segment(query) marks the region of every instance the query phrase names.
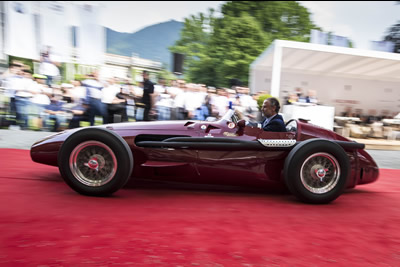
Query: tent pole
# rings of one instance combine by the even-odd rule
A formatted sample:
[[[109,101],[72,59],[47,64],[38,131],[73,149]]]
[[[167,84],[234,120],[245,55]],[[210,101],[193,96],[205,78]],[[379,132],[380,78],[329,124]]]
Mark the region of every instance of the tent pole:
[[[275,97],[279,99],[280,88],[281,72],[282,52],[282,46],[276,41],[273,58],[272,74],[271,81],[271,89],[270,94]]]

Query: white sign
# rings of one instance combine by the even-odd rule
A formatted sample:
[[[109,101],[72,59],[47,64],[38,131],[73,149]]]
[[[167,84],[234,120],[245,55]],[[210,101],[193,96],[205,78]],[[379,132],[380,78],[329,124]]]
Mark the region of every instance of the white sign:
[[[326,106],[310,104],[306,103],[300,103],[302,104],[283,105],[283,116],[285,121],[288,121],[292,119],[302,119],[309,120],[309,123],[316,125],[329,130],[333,130],[334,122],[335,108],[330,106]]]

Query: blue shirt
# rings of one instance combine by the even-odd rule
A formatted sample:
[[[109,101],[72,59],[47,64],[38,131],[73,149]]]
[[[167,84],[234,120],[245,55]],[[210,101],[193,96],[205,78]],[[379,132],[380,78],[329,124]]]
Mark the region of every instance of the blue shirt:
[[[63,111],[63,102],[59,101],[57,101],[51,100],[51,103],[48,105],[46,107],[47,110],[56,111]]]

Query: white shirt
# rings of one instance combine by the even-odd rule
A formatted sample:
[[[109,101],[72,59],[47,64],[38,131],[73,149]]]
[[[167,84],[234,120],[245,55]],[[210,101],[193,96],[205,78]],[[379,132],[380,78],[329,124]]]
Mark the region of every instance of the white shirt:
[[[223,116],[227,111],[229,106],[229,100],[226,96],[222,96],[220,95],[215,97],[214,97],[211,104],[216,108],[217,108],[218,114],[219,116]]]
[[[39,68],[39,73],[48,76],[57,76],[61,73],[60,72],[57,66],[49,62],[41,62]]]
[[[24,84],[23,79],[21,76],[15,75],[14,75],[7,77],[3,82],[3,87],[5,87],[6,91],[5,90],[5,95],[12,98],[15,97],[16,91],[19,88],[23,88]]]
[[[241,106],[245,107],[246,108],[250,107],[254,104],[253,103],[255,100],[249,95],[247,95],[243,94],[239,96]]]
[[[172,95],[162,93],[162,94],[159,95],[159,99],[156,103],[155,105],[158,106],[167,107],[171,108],[173,105],[173,100],[171,96]]]
[[[89,96],[93,98],[100,99],[102,98],[102,94],[103,84],[97,80],[89,79],[87,80],[82,81],[83,86],[84,86],[88,89],[89,95]]]
[[[44,86],[41,84],[34,82],[31,87],[30,90],[35,93],[31,99],[31,102],[36,104],[43,105],[49,105],[51,101],[50,100],[50,99],[46,93],[50,93],[52,89]]]
[[[179,92],[178,93],[175,98],[174,101],[174,107],[179,108],[184,108],[185,106],[185,96],[186,94],[183,90]]]
[[[86,88],[82,86],[77,86],[71,89],[71,94],[74,99],[74,101],[81,100],[79,99],[84,99],[86,96]]]
[[[20,81],[19,87],[17,88],[16,89],[15,94],[16,96],[29,98],[33,96],[32,89],[32,87],[35,83],[36,82],[31,79],[23,77]]]
[[[161,93],[165,93],[166,90],[165,87],[164,87],[161,85],[157,85],[159,84],[155,85],[154,86],[154,92],[161,94]]]
[[[113,101],[117,94],[120,93],[120,86],[115,84],[114,85],[110,85],[106,87],[102,90],[102,101],[103,103],[112,104]]]
[[[183,91],[182,89],[175,87],[169,87],[167,88],[168,92],[169,93],[173,96],[175,96],[179,94],[179,93]]]

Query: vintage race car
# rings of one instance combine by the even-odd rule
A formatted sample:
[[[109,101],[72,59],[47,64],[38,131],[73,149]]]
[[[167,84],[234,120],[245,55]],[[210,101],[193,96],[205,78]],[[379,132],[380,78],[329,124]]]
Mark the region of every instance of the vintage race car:
[[[245,121],[239,119],[235,111],[229,110],[225,116],[217,121],[166,121],[121,123],[73,129],[54,134],[35,143],[31,148],[31,158],[36,162],[58,167],[62,177],[69,186],[79,193],[92,196],[103,196],[112,194],[124,186],[130,178],[139,178],[193,183],[264,187],[283,186],[302,201],[309,203],[328,203],[340,196],[344,189],[376,181],[379,175],[378,165],[364,149],[364,144],[354,142],[333,132],[308,123],[304,120],[292,120],[286,123],[287,132],[268,132],[256,127],[247,126]]]

